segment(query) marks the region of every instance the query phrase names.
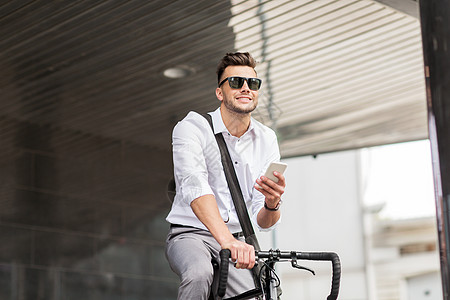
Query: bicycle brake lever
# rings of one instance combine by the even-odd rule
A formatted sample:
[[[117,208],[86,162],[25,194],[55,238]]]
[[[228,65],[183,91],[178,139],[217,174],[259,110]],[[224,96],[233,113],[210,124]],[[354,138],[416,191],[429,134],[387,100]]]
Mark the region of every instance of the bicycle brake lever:
[[[299,269],[308,271],[315,275],[315,271],[309,268],[299,265],[298,265],[297,261],[296,254],[295,252],[291,252],[291,263],[292,267]]]

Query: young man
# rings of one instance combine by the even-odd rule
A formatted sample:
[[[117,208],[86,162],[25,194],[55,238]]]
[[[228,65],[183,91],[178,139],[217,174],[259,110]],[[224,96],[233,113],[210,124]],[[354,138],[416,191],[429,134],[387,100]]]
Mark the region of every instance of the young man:
[[[278,184],[262,175],[271,162],[280,160],[278,144],[274,131],[251,118],[251,112],[256,108],[258,101],[258,93],[261,83],[254,69],[256,64],[250,53],[226,53],[217,68],[218,82],[215,95],[220,102],[220,107],[211,113],[214,129],[213,133],[207,120],[197,113],[191,112],[173,129],[173,155],[176,192],[172,208],[167,218],[171,225],[167,240],[166,255],[172,269],[181,279],[178,295],[178,299],[208,299],[214,275],[211,260],[219,261],[218,254],[221,249],[230,249],[232,259],[235,263],[235,268],[230,266],[226,298],[255,287],[250,269],[255,265],[254,246],[246,245],[223,170],[218,146],[214,134],[219,133],[223,134],[230,154],[249,213],[260,230],[270,230],[279,222],[281,198],[285,187],[285,179],[283,175],[275,172],[275,176],[279,179]]]

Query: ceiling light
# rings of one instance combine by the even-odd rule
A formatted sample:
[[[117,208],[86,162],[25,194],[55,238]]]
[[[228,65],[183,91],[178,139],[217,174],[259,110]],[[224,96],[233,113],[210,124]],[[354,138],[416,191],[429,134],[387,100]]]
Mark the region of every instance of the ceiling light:
[[[175,79],[184,78],[195,73],[195,70],[191,67],[184,65],[180,65],[174,67],[168,68],[163,71],[164,76],[168,78]]]

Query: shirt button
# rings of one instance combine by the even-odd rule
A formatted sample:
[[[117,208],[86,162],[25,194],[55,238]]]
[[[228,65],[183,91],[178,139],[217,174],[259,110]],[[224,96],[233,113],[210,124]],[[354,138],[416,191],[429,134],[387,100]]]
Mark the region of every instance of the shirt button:
[[[235,164],[238,164],[237,160],[236,162],[235,160]]]

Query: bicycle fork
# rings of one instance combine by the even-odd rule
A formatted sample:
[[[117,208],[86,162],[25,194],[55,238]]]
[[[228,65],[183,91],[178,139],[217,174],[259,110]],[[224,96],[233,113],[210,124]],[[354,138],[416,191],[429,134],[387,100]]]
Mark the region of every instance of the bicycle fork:
[[[274,272],[275,262],[271,260],[267,264],[268,267],[265,270],[266,291],[265,296],[265,300],[278,300],[278,283],[274,276],[272,276],[271,272]]]

